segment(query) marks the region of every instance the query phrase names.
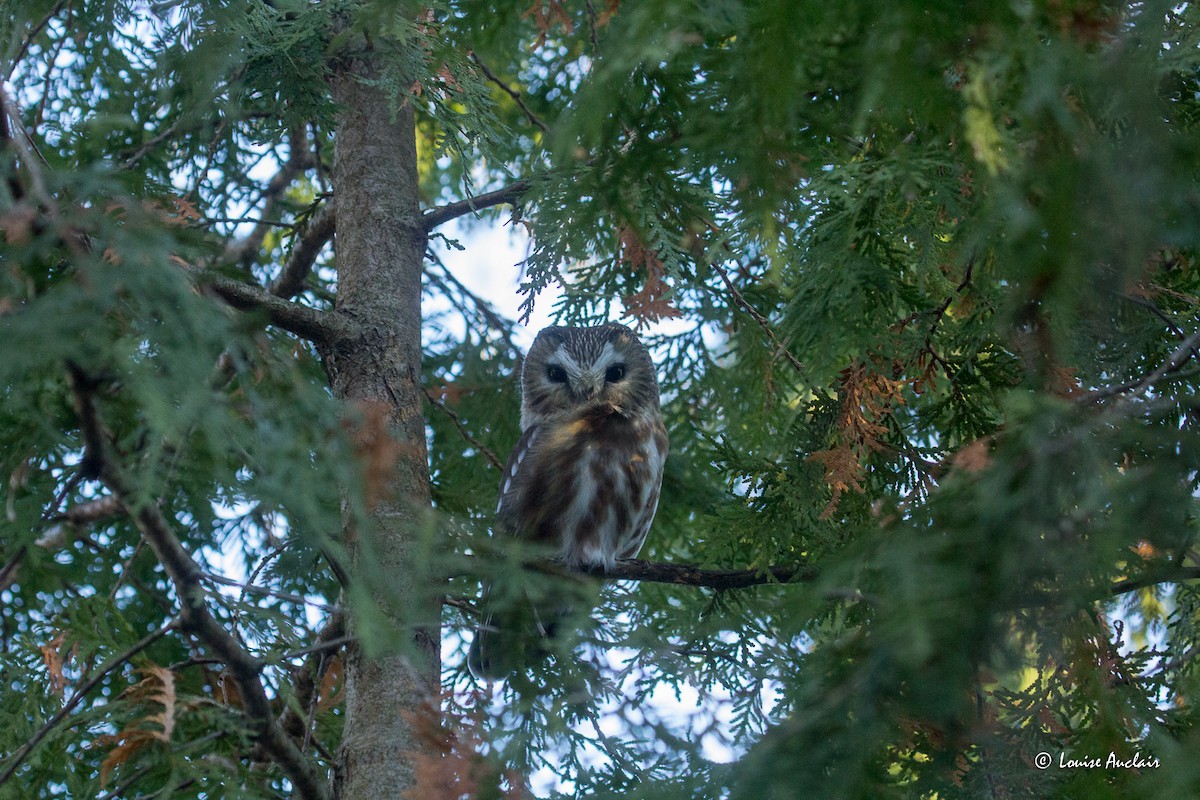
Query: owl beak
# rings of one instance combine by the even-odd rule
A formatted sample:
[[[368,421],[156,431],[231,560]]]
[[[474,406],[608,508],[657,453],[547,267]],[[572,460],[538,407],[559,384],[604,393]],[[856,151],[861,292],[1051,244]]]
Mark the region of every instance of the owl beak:
[[[585,373],[581,378],[578,385],[577,393],[582,400],[590,400],[594,398],[598,395],[603,384],[602,376],[597,376]]]

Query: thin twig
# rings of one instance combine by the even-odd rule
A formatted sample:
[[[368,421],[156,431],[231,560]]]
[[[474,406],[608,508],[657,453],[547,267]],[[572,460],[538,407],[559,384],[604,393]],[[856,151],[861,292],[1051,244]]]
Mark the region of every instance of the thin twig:
[[[112,800],[125,796],[129,789],[141,782],[152,771],[161,769],[161,763],[151,763],[150,765],[134,772],[122,782],[103,794],[97,796],[94,800]],[[218,730],[213,732],[185,742],[172,745],[172,753],[176,756],[196,750],[209,743],[229,736],[226,730]],[[182,784],[172,787],[173,792],[183,789],[186,784],[195,781],[191,780]]]
[[[304,656],[324,653],[339,650],[348,644],[355,642],[357,637],[350,635],[342,635],[335,638],[320,641],[308,647],[295,650],[280,656],[281,660],[288,660]]]
[[[149,139],[131,155],[118,167],[119,171],[130,171],[147,155],[160,144],[178,133],[183,121],[182,117],[172,124]]]
[[[499,470],[503,470],[503,463],[492,450],[476,438],[465,426],[456,412],[451,409],[442,401],[436,397],[430,389],[425,388],[425,394],[430,403],[446,414],[452,421],[463,438],[486,457],[491,464]]]
[[[714,261],[712,266],[732,296],[736,305],[743,309],[762,329],[774,346],[776,354],[782,354],[799,373],[805,373],[805,367],[776,336],[769,320],[755,309],[744,297],[731,281],[726,271]]]
[[[336,610],[329,617],[312,646],[284,655],[281,660],[286,661],[302,656],[307,656],[304,663],[291,670],[296,702],[287,704],[280,717],[280,727],[291,737],[302,741],[302,748],[306,750],[310,742],[314,741],[312,730],[320,694],[319,689],[334,653],[354,641],[354,637],[346,634],[346,619],[341,610]],[[303,717],[300,710],[304,708]]]
[[[334,611],[336,608],[325,603],[292,593],[283,592],[263,587],[256,586],[251,583],[228,578],[212,572],[204,572],[201,576],[203,580],[239,589],[242,594],[251,594],[278,599],[328,612]]]
[[[60,13],[69,0],[58,0],[48,13],[42,19],[23,39],[17,52],[8,68],[5,81],[11,81],[16,68],[27,54],[33,43],[54,17]]]
[[[549,134],[549,128],[525,103],[520,92],[505,83],[479,58],[478,54],[472,51],[470,57],[490,81],[512,98],[529,121],[545,133]]]
[[[167,623],[144,637],[126,650],[110,659],[89,679],[77,688],[70,699],[45,723],[32,736],[11,758],[0,776],[0,786],[8,781],[40,741],[68,716],[85,697],[111,673],[171,631],[178,623],[178,619],[173,619]]]
[[[453,286],[454,290],[469,300],[486,323],[488,328],[499,333],[506,346],[519,362],[523,359],[523,353],[511,336],[512,323],[502,317],[489,302],[478,296],[457,278],[441,258],[431,250],[427,250],[425,257],[440,268],[445,281]],[[430,275],[435,282],[440,282],[442,278]],[[446,291],[446,287],[442,285],[439,287]]]
[[[1128,392],[1134,396],[1142,394],[1164,378],[1176,372],[1194,356],[1200,343],[1200,329],[1186,338],[1159,367],[1145,377],[1128,381],[1117,385],[1095,390],[1079,396],[1080,404],[1091,404]]]
[[[266,236],[273,224],[268,218],[273,212],[275,205],[294,180],[311,165],[312,154],[308,146],[306,132],[304,126],[298,126],[289,133],[288,144],[288,157],[269,182],[262,196],[262,208],[259,215],[259,220],[250,234],[242,239],[231,242],[226,250],[226,259],[235,262],[243,262],[253,259],[259,251]]]
[[[585,0],[585,8],[588,20],[589,30],[589,37],[593,50],[594,58],[599,52],[599,48],[597,32],[597,15],[592,0]]]
[[[9,133],[8,141],[16,151],[19,161],[28,174],[34,199],[41,204],[45,213],[57,222],[57,208],[47,189],[45,180],[39,167],[45,162],[25,128],[15,104],[8,96],[2,85],[0,85],[0,111],[6,119],[5,130]]]
[[[1155,304],[1145,299],[1134,296],[1121,292],[1111,292],[1121,299],[1131,304],[1144,308],[1166,325],[1176,337],[1184,338],[1186,333],[1164,312]]]

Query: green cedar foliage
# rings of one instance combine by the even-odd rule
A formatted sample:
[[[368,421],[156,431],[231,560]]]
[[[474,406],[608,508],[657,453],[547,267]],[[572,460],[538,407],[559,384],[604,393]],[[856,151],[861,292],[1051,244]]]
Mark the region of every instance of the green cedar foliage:
[[[341,409],[330,397],[319,350],[261,301],[232,303],[222,281],[267,288],[314,247],[293,297],[307,309],[332,309],[338,266],[318,224],[329,203],[337,115],[325,81],[345,42],[363,33],[387,59],[382,79],[395,103],[415,106],[422,192],[429,208],[512,186],[516,206],[467,216],[491,225],[511,215],[533,238],[520,289],[529,305],[551,284],[563,288],[562,322],[620,319],[642,326],[656,356],[672,444],[660,510],[643,558],[760,571],[760,586],[728,590],[628,581],[604,585],[520,568],[528,553],[487,539],[501,462],[518,435],[518,329],[463,286],[437,255],[448,243],[434,231],[425,284],[425,380],[435,523],[412,567],[445,582],[443,706],[442,767],[484,797],[518,789],[594,797],[1179,797],[1200,795],[1195,655],[1200,637],[1196,398],[1200,341],[1200,12],[1194,3],[1022,2],[802,2],[795,0],[535,0],[526,2],[167,2],[0,2],[5,115],[0,153],[0,671],[0,797],[277,797],[290,785],[260,751],[225,670],[196,638],[170,629],[181,598],[99,470],[97,436],[118,464],[133,502],[157,508],[204,571],[210,612],[266,665],[261,678],[287,733],[322,775],[341,737],[338,660],[305,651],[321,637],[339,639],[338,539],[394,453],[371,442],[370,409]],[[554,642],[555,655],[490,692],[467,676],[462,659],[481,578],[521,593],[578,592],[580,638]],[[367,568],[351,608],[368,623],[390,580]],[[1107,757],[1156,763],[1140,768],[1061,768],[1058,760]],[[390,637],[367,623],[364,647],[385,649]],[[770,566],[797,576],[778,586]]]

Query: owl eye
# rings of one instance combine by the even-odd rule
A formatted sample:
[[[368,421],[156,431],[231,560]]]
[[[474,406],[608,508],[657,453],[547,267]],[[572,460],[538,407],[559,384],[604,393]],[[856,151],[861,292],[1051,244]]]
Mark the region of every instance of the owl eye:
[[[625,377],[625,371],[626,369],[624,364],[617,364],[609,367],[606,371],[605,378],[606,382],[613,383],[620,381]]]
[[[565,371],[562,367],[555,365],[550,365],[547,369],[547,379],[553,383],[567,383],[567,376]]]

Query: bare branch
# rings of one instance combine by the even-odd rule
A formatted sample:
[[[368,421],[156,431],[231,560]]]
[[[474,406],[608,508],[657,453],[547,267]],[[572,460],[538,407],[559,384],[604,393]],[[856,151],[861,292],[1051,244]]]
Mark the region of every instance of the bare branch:
[[[181,118],[146,141],[124,161],[119,166],[119,171],[127,171],[131,170],[158,145],[176,135],[179,131],[184,120]]]
[[[482,71],[486,77],[490,81],[512,98],[529,121],[544,133],[549,133],[549,128],[525,103],[520,92],[505,83],[479,58],[478,54],[472,51],[470,57]]]
[[[803,363],[793,354],[787,348],[777,337],[771,325],[770,321],[754,308],[744,297],[731,281],[726,271],[714,261],[712,266],[733,297],[735,304],[742,308],[760,326],[771,342],[777,355],[783,355],[796,370],[802,374],[805,370]]]
[[[336,202],[330,201],[311,217],[305,229],[299,233],[291,255],[270,288],[272,294],[286,299],[294,296],[302,291],[304,283],[322,249],[332,238],[335,232],[336,216]]]
[[[429,402],[447,415],[452,421],[463,438],[486,457],[490,463],[499,470],[503,471],[503,463],[493,451],[472,435],[462,422],[459,416],[441,400],[437,398],[431,390],[426,387],[425,394]]]
[[[1200,344],[1200,329],[1184,340],[1160,366],[1151,373],[1142,378],[1128,381],[1124,383],[1100,389],[1079,396],[1079,402],[1083,404],[1092,404],[1127,392],[1135,396],[1142,394],[1164,378],[1178,371],[1198,352],[1197,348]]]
[[[253,259],[260,249],[265,238],[271,227],[268,220],[277,202],[296,177],[311,165],[312,154],[308,146],[306,133],[303,126],[298,126],[289,133],[288,158],[269,182],[262,196],[263,205],[259,217],[259,221],[246,237],[230,242],[226,249],[225,258],[234,262],[245,262]]]
[[[466,316],[467,312],[450,297],[451,289],[461,295],[470,302],[489,330],[497,332],[502,338],[506,346],[515,357],[519,364],[525,355],[512,337],[513,323],[500,315],[489,302],[478,296],[457,278],[441,258],[433,250],[427,250],[425,257],[439,267],[442,273],[441,277],[427,272],[427,276],[447,294],[447,298]]]
[[[509,186],[474,197],[430,209],[422,216],[426,232],[444,223],[464,215],[499,205],[516,203],[529,188],[530,184],[528,180],[518,180]]]
[[[201,274],[200,280],[232,307],[242,310],[256,310],[264,312],[271,323],[300,337],[321,345],[352,334],[353,326],[349,321],[333,312],[324,312],[286,300],[256,286],[209,272]]]
[[[294,742],[286,736],[278,726],[271,703],[260,677],[264,663],[249,652],[210,612],[202,582],[205,573],[183,546],[172,530],[172,524],[159,508],[141,497],[116,459],[100,420],[93,393],[95,387],[76,367],[69,372],[77,412],[85,441],[98,443],[93,454],[101,481],[127,510],[142,536],[163,566],[174,587],[179,605],[179,624],[206,645],[225,666],[238,688],[247,720],[258,742],[279,766],[295,788],[298,797],[323,800],[328,796],[325,786]]]

